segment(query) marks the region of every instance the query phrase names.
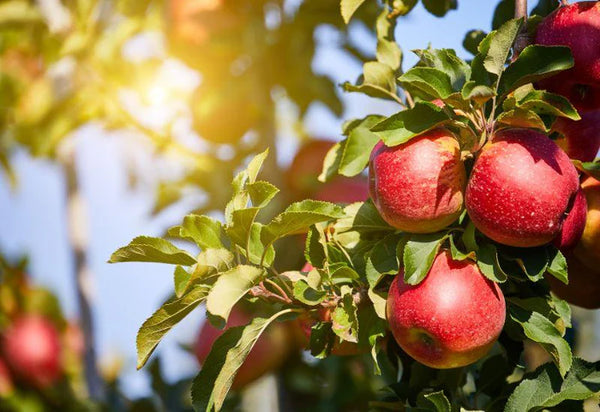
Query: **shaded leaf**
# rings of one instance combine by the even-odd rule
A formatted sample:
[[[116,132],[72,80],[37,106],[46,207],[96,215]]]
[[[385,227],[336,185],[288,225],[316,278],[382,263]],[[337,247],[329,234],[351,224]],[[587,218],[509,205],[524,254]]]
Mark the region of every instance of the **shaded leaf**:
[[[438,233],[418,235],[412,235],[404,247],[403,261],[404,267],[404,282],[410,285],[417,285],[426,277],[441,246],[448,235],[443,232]]]

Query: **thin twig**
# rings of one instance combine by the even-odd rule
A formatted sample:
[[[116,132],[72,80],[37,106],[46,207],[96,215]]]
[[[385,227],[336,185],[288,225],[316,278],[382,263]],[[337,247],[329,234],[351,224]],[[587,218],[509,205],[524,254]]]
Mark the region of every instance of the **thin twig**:
[[[272,280],[267,278],[265,281],[272,285],[275,289],[279,292],[280,296],[284,297],[290,304],[292,301],[289,297],[288,295],[277,283]]]

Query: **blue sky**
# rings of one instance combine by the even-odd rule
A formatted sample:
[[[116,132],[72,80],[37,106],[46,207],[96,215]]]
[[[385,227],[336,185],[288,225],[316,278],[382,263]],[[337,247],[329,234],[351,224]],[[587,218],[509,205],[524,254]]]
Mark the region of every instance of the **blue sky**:
[[[177,207],[173,207],[157,217],[150,216],[156,179],[162,168],[150,163],[150,153],[142,151],[132,157],[130,147],[135,144],[135,139],[124,139],[123,135],[105,132],[94,124],[83,127],[75,136],[78,169],[88,210],[90,248],[89,263],[94,277],[95,313],[98,348],[101,360],[117,356],[123,359],[123,382],[128,393],[135,396],[147,393],[149,388],[145,373],[135,371],[135,336],[140,325],[162,302],[172,290],[172,270],[171,266],[152,264],[131,264],[108,265],[106,261],[114,250],[138,235],[159,235],[165,227],[179,220],[195,199],[191,199]],[[18,152],[13,159],[21,184],[12,191],[5,176],[0,178],[0,249],[9,256],[30,255],[31,274],[37,282],[52,289],[60,296],[65,312],[72,317],[76,316],[76,305],[71,276],[72,268],[68,247],[65,214],[65,184],[59,167],[45,160],[31,159],[27,154]],[[401,20],[395,35],[404,52],[404,68],[410,67],[416,60],[409,50],[431,46],[435,48],[455,48],[460,57],[470,56],[462,47],[463,36],[468,30],[476,28],[488,30],[496,2],[476,0],[461,0],[458,8],[441,20],[427,13],[419,4],[409,17]],[[398,107],[356,94],[343,94],[347,110],[340,120],[316,103],[306,116],[306,127],[313,135],[339,138],[342,120],[372,113],[392,114]],[[169,380],[197,372],[196,362],[177,346],[192,341],[203,318],[202,310],[196,310],[168,335],[159,347]],[[335,46],[333,29],[322,27],[316,33],[320,44],[314,62],[314,70],[331,76],[337,83],[356,80],[362,68]],[[143,178],[138,187],[130,189],[125,178],[130,165],[143,172]],[[283,129],[279,135],[282,147],[294,147],[293,138]],[[355,34],[368,49],[374,49],[374,42],[358,29]],[[287,148],[280,157],[281,162],[287,162],[294,152]]]

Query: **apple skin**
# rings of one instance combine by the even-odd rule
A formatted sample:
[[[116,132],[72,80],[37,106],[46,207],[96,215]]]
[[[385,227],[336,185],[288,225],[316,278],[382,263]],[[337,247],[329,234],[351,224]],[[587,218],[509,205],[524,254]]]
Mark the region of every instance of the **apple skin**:
[[[280,323],[272,323],[258,339],[245,361],[239,369],[231,387],[237,391],[271,371],[278,369],[286,359],[293,346],[286,327]],[[193,347],[194,353],[200,364],[205,361],[214,343],[228,327],[242,326],[251,322],[253,318],[238,308],[234,308],[230,314],[227,325],[224,330],[217,329],[206,320],[202,326]]]
[[[587,200],[587,218],[585,228],[579,242],[574,249],[574,253],[577,258],[592,268],[600,268],[600,182],[592,177],[587,177],[583,182],[581,186]]]
[[[456,220],[460,215],[463,209],[466,172],[460,157],[459,145],[453,134],[444,129],[434,129],[414,138],[408,142],[394,147],[387,147],[381,142],[376,145],[371,154],[369,169],[369,187],[371,197],[383,219],[393,227],[411,233],[431,233],[441,230]]]
[[[573,197],[579,188],[579,177],[577,171],[566,154],[548,137],[535,131],[526,129],[504,129],[494,135],[492,141],[487,143],[481,151],[474,165],[466,192],[466,207],[470,217],[477,228],[488,237],[502,244],[519,247],[530,247],[539,246],[550,242],[559,235]]]
[[[554,239],[553,244],[563,252],[574,248],[582,237],[585,228],[587,216],[587,203],[585,195],[582,189],[579,189],[574,197],[573,202],[564,221],[559,235]]]
[[[571,253],[564,253],[567,260],[569,285],[566,285],[548,273],[545,277],[549,284],[553,293],[570,303],[577,306],[588,309],[596,309],[600,308],[600,271],[596,265],[594,270],[589,267]]]
[[[52,323],[44,317],[37,315],[23,315],[15,320],[4,332],[2,346],[4,356],[13,373],[26,382],[40,389],[49,387],[58,381],[62,375],[61,364],[61,354],[60,335]]]
[[[368,180],[360,175],[353,178],[336,178],[322,185],[315,193],[312,197],[316,200],[326,201],[336,203],[342,203],[342,204],[366,201],[369,197],[369,191]]]
[[[593,1],[583,1],[560,7],[545,18],[538,26],[534,43],[549,46],[561,45],[570,47],[574,61],[574,67],[541,82],[540,85],[550,91],[565,95],[580,109],[588,110],[600,107],[600,47],[600,3]]]
[[[443,369],[461,367],[475,362],[485,356],[501,333],[505,320],[506,312],[505,299],[498,285],[483,276],[475,263],[468,261],[453,261],[448,251],[443,251],[437,255],[427,276],[420,284],[413,286],[404,283],[402,269],[391,284],[387,302],[387,315],[389,326],[396,341],[405,352],[419,362],[432,368]]]
[[[556,140],[556,143],[567,153],[570,158],[579,160],[583,162],[588,162],[594,160],[600,148],[600,110],[581,113],[581,120],[575,121],[564,118],[557,119],[553,126],[553,130],[557,131],[563,136]]]

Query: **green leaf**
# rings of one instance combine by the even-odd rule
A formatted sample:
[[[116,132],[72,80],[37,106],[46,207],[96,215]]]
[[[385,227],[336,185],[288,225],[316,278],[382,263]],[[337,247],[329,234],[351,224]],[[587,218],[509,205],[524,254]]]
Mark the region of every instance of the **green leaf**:
[[[514,261],[528,278],[533,282],[537,282],[543,278],[549,263],[549,256],[546,247],[537,247],[533,248],[527,248],[526,250],[520,249],[513,249],[504,252],[503,257],[510,261]]]
[[[571,350],[568,343],[562,337],[561,333],[551,321],[538,312],[530,312],[514,305],[510,305],[509,310],[510,318],[514,321],[521,325],[526,336],[535,342],[537,342],[552,355],[554,361],[558,366],[561,376],[565,375],[571,366],[572,360]]]
[[[265,273],[263,269],[254,266],[240,265],[224,273],[219,276],[207,298],[207,311],[209,315],[209,320],[216,326],[222,328],[226,323],[233,306],[254,286],[264,277]]]
[[[493,31],[488,35],[489,43],[484,40],[480,45],[479,52],[484,54],[483,65],[489,73],[499,76],[503,70],[513,44],[523,24],[523,18],[510,20],[502,25],[499,29]]]
[[[283,212],[277,216],[268,224],[263,227],[261,234],[261,239],[264,245],[269,246],[279,238],[306,228],[313,224],[325,221],[344,217],[344,213],[342,208],[334,204],[326,202],[311,200],[305,200],[291,205]]]
[[[386,64],[376,61],[366,62],[363,66],[363,81],[357,85],[353,85],[347,82],[342,85],[345,92],[360,92],[372,97],[396,101],[397,97],[395,74],[395,70]]]
[[[455,10],[457,7],[457,0],[423,0],[422,2],[425,8],[432,14],[438,17],[444,17],[449,10]]]
[[[480,43],[487,34],[481,30],[470,30],[465,36],[463,43],[463,47],[472,54],[475,55],[477,54],[478,50],[477,50]]]
[[[403,87],[414,95],[428,100],[437,99],[435,98],[445,99],[453,93],[453,87],[449,76],[442,71],[435,68],[427,67],[417,67],[419,66],[410,69],[397,79]]]
[[[547,272],[565,284],[568,284],[568,278],[567,261],[564,255],[556,248],[552,248],[549,252],[549,263],[547,267]]]
[[[424,395],[424,398],[435,407],[435,411],[440,412],[451,412],[451,405],[449,401],[442,391],[438,391]]]
[[[257,265],[261,264],[261,260],[264,257],[262,264],[269,268],[273,264],[275,257],[275,248],[271,245],[266,248],[261,239],[261,234],[264,227],[261,223],[254,222],[251,228],[249,243],[249,251],[250,255],[249,258],[250,262]],[[241,249],[241,253],[246,257],[246,251]]]
[[[174,285],[175,293],[177,297],[181,297],[185,291],[189,283],[191,276],[191,274],[182,267],[178,265],[175,269],[174,274]]]
[[[472,221],[469,221],[461,237],[461,239],[466,248],[468,252],[476,252],[479,248],[476,239],[476,228]]]
[[[563,96],[543,91],[532,90],[517,102],[515,103],[517,107],[526,110],[530,110],[538,114],[542,114],[568,118],[572,120],[580,120],[580,117],[577,111],[567,99]]]
[[[468,100],[474,100],[477,104],[482,105],[486,103],[489,100],[496,96],[496,92],[491,87],[484,85],[478,84],[474,81],[470,81],[466,83],[461,91],[461,95],[463,99]]]
[[[370,199],[362,203],[356,203],[349,205],[344,208],[345,217],[337,220],[334,224],[335,232],[338,233],[343,233],[351,231],[357,231],[362,233],[375,232],[389,232],[395,230],[385,222],[382,218],[371,200]]]
[[[269,325],[281,316],[292,312],[291,308],[280,312],[268,318],[254,318],[251,323],[245,326],[229,328],[216,340],[199,373],[192,383],[192,403],[195,411],[205,411],[220,410],[232,384],[235,376],[256,342]]]
[[[543,131],[547,131],[547,128],[544,122],[538,114],[530,110],[525,110],[518,108],[501,113],[497,118],[497,122],[503,124],[513,127],[522,128],[535,128]]]
[[[343,340],[356,343],[358,340],[358,324],[357,309],[354,303],[351,289],[347,286],[342,288],[342,298],[332,313],[332,331]]]
[[[194,284],[197,280],[202,280],[215,275],[221,272],[225,272],[233,267],[235,258],[234,254],[227,249],[222,248],[220,249],[208,249],[204,250],[198,255],[197,264],[189,280],[189,284]]]
[[[498,259],[498,255],[496,247],[493,244],[488,243],[480,245],[477,254],[477,265],[486,278],[498,283],[502,283],[507,280],[507,276],[501,268]]]
[[[191,214],[184,217],[183,222],[179,230],[179,236],[193,241],[202,249],[212,248],[216,249],[223,248],[224,246],[221,239],[222,231],[222,226],[220,222],[206,216]]]
[[[453,91],[459,91],[470,78],[471,72],[471,67],[464,61],[457,56],[455,51],[451,49],[425,49],[421,50],[412,50],[416,55],[420,57],[419,65],[424,65],[428,67],[436,69],[443,72],[449,77],[451,85]]]
[[[356,11],[366,0],[341,0],[341,14],[343,18],[345,23],[348,24],[353,15]]]
[[[417,136],[425,132],[443,124],[450,120],[447,114],[440,108],[428,102],[417,102],[413,108],[405,110],[395,114],[374,126],[371,130],[377,134],[384,142],[388,146],[395,146],[404,143]]]
[[[192,265],[196,263],[196,259],[184,250],[178,248],[165,239],[142,236],[135,238],[126,246],[120,248],[112,254],[109,263],[126,262],[151,262],[173,264],[187,266]]]
[[[454,238],[453,236],[449,236],[450,244],[450,249],[452,257],[453,260],[460,261],[468,259],[474,260],[476,259],[476,255],[474,252],[464,253],[458,249],[456,245],[455,246]]]
[[[578,160],[572,159],[572,161],[576,168],[589,176],[591,176],[600,181],[600,161],[588,162],[582,162]]]
[[[395,40],[395,36],[396,18],[388,18],[389,14],[388,10],[384,9],[377,18],[376,25],[377,40],[376,55],[377,61],[387,65],[396,71],[400,68],[402,60],[402,52],[398,44]]]
[[[379,142],[379,137],[374,133],[370,131],[370,128],[381,121],[383,116],[372,115],[365,118],[349,132],[349,135],[345,145],[339,167],[339,174],[346,176],[354,176],[360,174],[368,164],[371,153],[374,147]]]
[[[315,289],[308,285],[306,281],[300,280],[295,282],[293,292],[294,298],[303,303],[310,306],[315,306],[320,304],[325,298],[327,294],[325,290],[319,290]]]
[[[317,179],[321,182],[326,182],[332,177],[337,174],[343,154],[346,142],[342,141],[337,143],[330,148],[326,155],[324,159],[323,168],[321,173]]]
[[[566,400],[584,400],[592,397],[600,392],[600,362],[591,363],[575,357],[571,368],[563,381],[554,364],[544,364],[532,373],[527,374],[510,396],[505,407],[504,412],[522,412],[535,411],[559,405]]]
[[[500,80],[499,87],[499,93],[503,95],[506,94],[522,85],[535,82],[554,75],[559,72],[573,67],[574,61],[569,47],[563,46],[553,46],[531,45],[525,48],[519,55],[517,59],[506,68]]]
[[[404,264],[404,282],[410,285],[416,285],[425,279],[442,244],[448,235],[442,231],[438,233],[428,234],[412,235],[406,244],[404,248],[403,260]]]
[[[209,287],[205,285],[198,285],[180,298],[172,298],[168,300],[149,318],[144,322],[138,332],[136,341],[138,357],[137,360],[137,369],[143,367],[163,336],[205,299],[209,291]]]
[[[246,186],[251,201],[253,206],[258,208],[262,208],[266,207],[269,203],[279,191],[279,189],[270,183],[263,181],[254,181],[256,182],[250,183]]]
[[[332,323],[328,322],[318,322],[312,326],[309,344],[311,355],[319,359],[322,359],[328,356],[335,342],[335,336],[332,331]]]

